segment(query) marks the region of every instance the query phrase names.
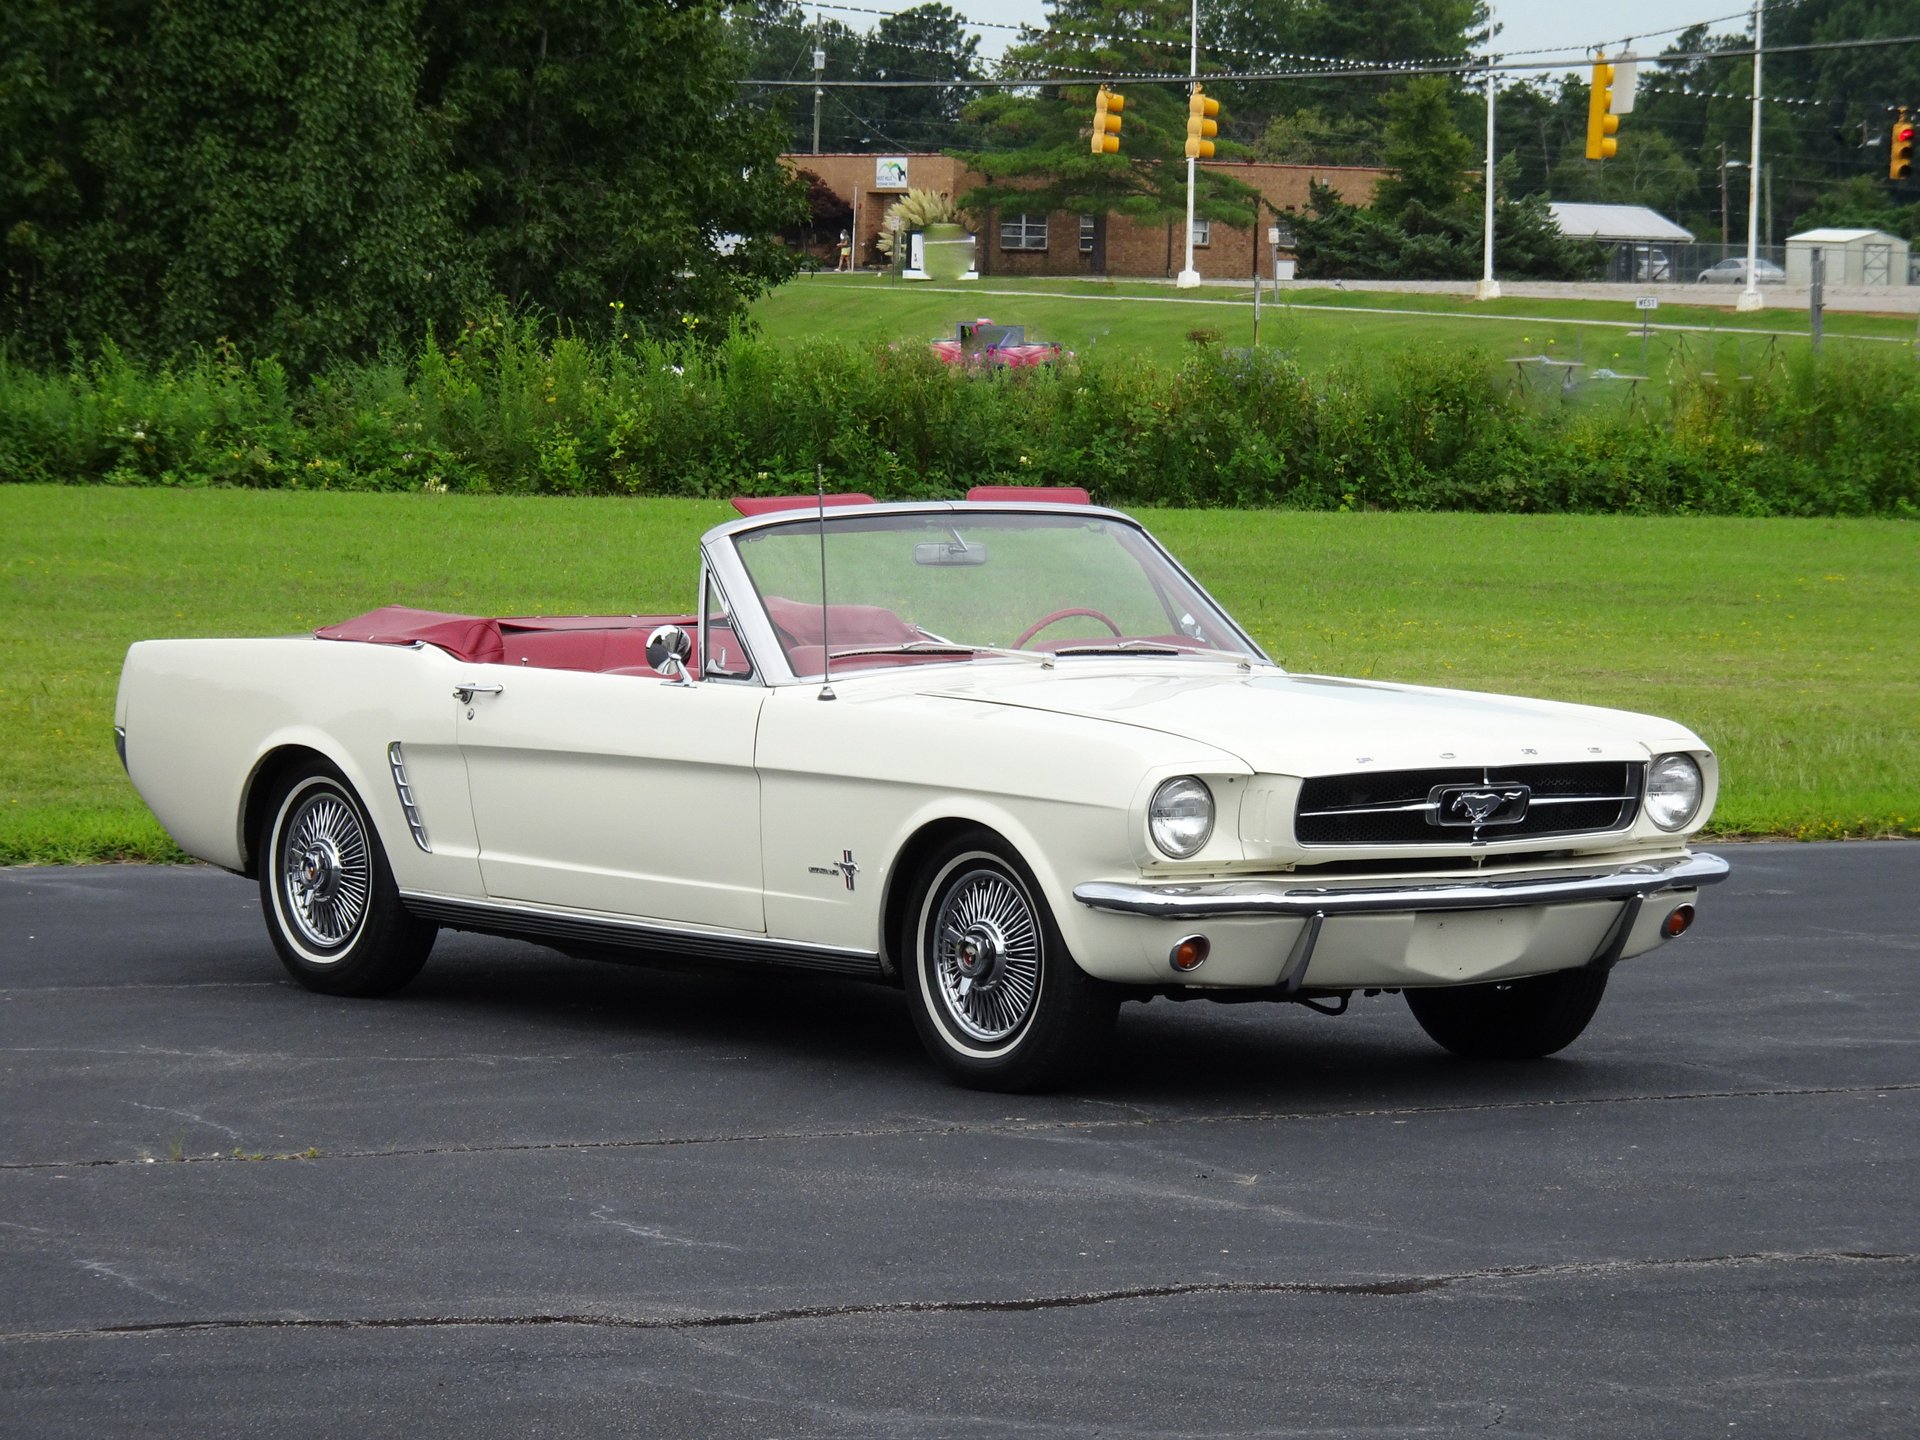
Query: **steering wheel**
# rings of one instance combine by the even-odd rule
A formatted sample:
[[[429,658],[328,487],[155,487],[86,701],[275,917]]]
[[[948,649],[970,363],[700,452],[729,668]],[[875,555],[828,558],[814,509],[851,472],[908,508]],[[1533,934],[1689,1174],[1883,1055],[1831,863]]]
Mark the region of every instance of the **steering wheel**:
[[[1096,609],[1081,607],[1075,607],[1056,610],[1042,617],[1024,631],[1014,642],[1011,648],[1023,649],[1031,639],[1041,631],[1054,623],[1070,618],[1085,617],[1096,619],[1108,627],[1114,637],[1118,638],[1123,633],[1120,626],[1104,613]]]

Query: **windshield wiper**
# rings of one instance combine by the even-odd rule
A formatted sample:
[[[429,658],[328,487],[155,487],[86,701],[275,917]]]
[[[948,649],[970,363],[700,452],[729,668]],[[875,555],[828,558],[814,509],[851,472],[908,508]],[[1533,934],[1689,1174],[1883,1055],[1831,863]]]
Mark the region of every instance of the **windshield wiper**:
[[[1116,640],[1061,647],[1051,653],[1062,656],[1144,655],[1160,657],[1193,655],[1232,659],[1243,664],[1251,663],[1252,657],[1243,653],[1206,646],[1178,646],[1159,641],[1131,639]]]
[[[894,655],[942,655],[965,656],[983,654],[1039,661],[1049,665],[1053,656],[1044,652],[939,640],[919,640],[886,645],[833,650],[833,659]]]

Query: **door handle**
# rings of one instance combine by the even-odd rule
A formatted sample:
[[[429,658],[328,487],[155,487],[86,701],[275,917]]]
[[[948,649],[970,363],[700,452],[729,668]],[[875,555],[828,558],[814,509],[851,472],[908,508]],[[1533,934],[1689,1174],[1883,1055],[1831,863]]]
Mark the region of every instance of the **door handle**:
[[[464,703],[470,703],[476,694],[502,694],[504,686],[496,684],[464,683],[455,685],[453,692],[454,697]]]

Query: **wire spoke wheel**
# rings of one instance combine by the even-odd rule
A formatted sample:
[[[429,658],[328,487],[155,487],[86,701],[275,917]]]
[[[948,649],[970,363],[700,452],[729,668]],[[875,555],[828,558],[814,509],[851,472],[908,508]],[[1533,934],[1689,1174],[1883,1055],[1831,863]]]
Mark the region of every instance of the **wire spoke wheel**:
[[[258,884],[270,938],[287,971],[305,988],[332,995],[372,996],[393,993],[418,974],[433,945],[438,927],[411,914],[400,899],[386,850],[368,809],[337,768],[316,758],[300,769],[284,768],[270,786],[257,830]]]
[[[1040,992],[1043,948],[1036,916],[1027,896],[999,869],[978,868],[956,877],[946,890],[935,920],[934,964],[940,997],[953,1023],[975,1041],[995,1043],[1015,1034],[1032,1014]]]
[[[355,808],[331,788],[319,788],[304,796],[286,817],[275,859],[287,917],[307,945],[320,952],[344,947],[358,931],[367,916],[372,887],[372,861],[365,829]]]
[[[912,967],[904,978],[913,1024],[927,1052],[952,1079],[971,1088],[1016,1092],[1052,1088],[1083,1075],[1096,1060],[1117,1008],[1117,989],[1084,973],[1068,948],[1039,883],[1014,848],[992,832],[968,828],[923,858],[912,906],[901,915],[900,953]]]

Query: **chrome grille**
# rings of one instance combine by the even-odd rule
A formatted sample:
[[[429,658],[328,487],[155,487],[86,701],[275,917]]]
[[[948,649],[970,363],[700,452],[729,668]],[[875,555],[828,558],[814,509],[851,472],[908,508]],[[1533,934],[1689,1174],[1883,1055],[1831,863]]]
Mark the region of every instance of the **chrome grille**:
[[[1302,845],[1439,845],[1612,832],[1628,828],[1637,814],[1645,766],[1625,761],[1489,767],[1462,766],[1315,777],[1303,781],[1295,814],[1295,837]]]

